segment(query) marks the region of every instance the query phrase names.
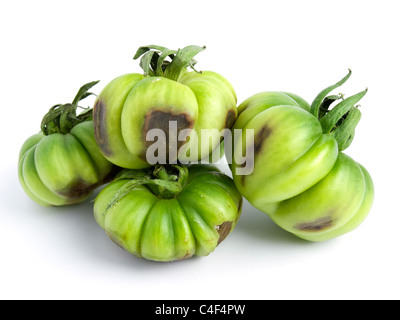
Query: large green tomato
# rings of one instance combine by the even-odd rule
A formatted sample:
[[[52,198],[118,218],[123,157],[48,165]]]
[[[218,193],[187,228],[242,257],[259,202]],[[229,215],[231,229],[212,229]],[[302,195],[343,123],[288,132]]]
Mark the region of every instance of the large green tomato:
[[[91,118],[91,112],[86,112],[76,117],[76,110],[78,101],[88,96],[87,90],[97,82],[93,82],[82,87],[72,104],[58,105],[51,108],[49,112],[43,119],[41,132],[32,136],[26,140],[20,151],[18,169],[20,183],[27,195],[38,204],[45,206],[55,205],[56,206],[79,203],[86,199],[94,189],[111,178],[116,167],[102,156],[94,137],[94,127]]]
[[[341,96],[331,96],[324,98],[330,91],[345,83],[351,72],[339,82],[321,92],[310,107],[304,100],[294,94],[279,92],[264,92],[250,97],[239,106],[239,115],[233,129],[242,129],[242,139],[238,139],[234,145],[234,155],[231,167],[235,183],[238,189],[253,206],[266,213],[281,227],[299,237],[312,241],[320,241],[327,240],[351,231],[363,221],[372,206],[374,194],[371,177],[363,167],[341,151],[348,147],[354,136],[354,129],[361,115],[355,104],[363,97],[367,90],[343,100]],[[247,172],[237,173],[244,167],[237,160],[241,154],[247,153],[246,159],[251,165]],[[337,100],[342,100],[333,108],[329,110],[330,105]],[[254,135],[246,134],[247,129],[254,129]]]
[[[135,58],[139,57],[144,53],[141,63],[145,74],[132,73],[120,76],[110,82],[99,95],[94,107],[95,136],[103,155],[110,161],[121,167],[135,169],[145,168],[155,164],[176,163],[178,158],[183,162],[197,161],[209,157],[213,150],[217,151],[221,141],[221,131],[226,128],[231,128],[237,116],[236,95],[232,85],[220,74],[210,71],[188,71],[187,66],[193,67],[193,56],[205,48],[201,47],[189,46],[177,52],[154,46],[140,48]],[[164,136],[156,137],[157,132],[151,129],[161,130]],[[161,54],[151,48],[162,50]],[[173,60],[170,62],[164,59],[169,57]]]
[[[235,228],[241,212],[242,197],[236,188],[231,178],[223,174],[215,166],[195,164],[187,167],[176,165],[138,170],[124,170],[119,177],[108,185],[100,192],[95,201],[94,210],[95,219],[113,241],[126,250],[136,256],[155,261],[169,261],[189,258],[194,255],[203,256],[210,254],[228,235]]]

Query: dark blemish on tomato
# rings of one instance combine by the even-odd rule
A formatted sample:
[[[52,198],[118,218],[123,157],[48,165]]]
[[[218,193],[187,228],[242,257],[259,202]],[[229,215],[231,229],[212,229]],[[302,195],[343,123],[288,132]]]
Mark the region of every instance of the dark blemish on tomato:
[[[227,237],[230,232],[232,228],[232,223],[231,221],[227,221],[223,223],[222,224],[215,227],[217,231],[219,234],[218,245]]]
[[[265,142],[271,134],[273,130],[267,125],[265,125],[260,129],[254,139],[254,156],[257,156],[258,153],[260,153]]]
[[[255,159],[257,155],[261,152],[265,145],[265,143],[273,132],[273,129],[267,125],[264,125],[257,133],[254,138],[254,144],[246,150],[246,161],[239,167],[253,167],[255,163]],[[244,186],[245,182],[245,179],[247,175],[242,175],[241,180],[241,181]]]
[[[94,132],[95,138],[98,145],[102,152],[106,156],[112,156],[112,151],[110,150],[107,131],[106,128],[106,107],[103,101],[99,99],[96,102],[93,109],[93,114]]]
[[[333,224],[333,220],[331,214],[328,214],[330,215],[314,220],[314,221],[299,223],[295,225],[295,228],[302,231],[307,231],[314,232],[323,230],[328,228],[332,226]]]
[[[175,113],[171,111],[166,111],[157,109],[153,109],[148,113],[146,114],[143,129],[143,138],[146,148],[146,149],[154,143],[154,141],[147,141],[146,137],[148,132],[153,129],[161,129],[165,134],[166,142],[167,159],[169,156],[169,151],[173,152],[177,152],[181,146],[183,146],[187,141],[178,141],[179,134],[182,130],[187,129],[192,129],[194,125],[194,121],[189,114],[183,112],[181,113]],[[176,136],[174,137],[170,136],[170,128],[176,128]],[[169,142],[171,140],[177,148],[177,150],[170,150]],[[145,159],[145,153],[144,156]]]
[[[99,184],[90,184],[81,179],[78,179],[70,183],[68,187],[62,190],[60,190],[56,191],[57,194],[61,196],[66,197],[68,200],[68,204],[73,204],[79,202],[84,198],[88,196],[98,185]]]
[[[82,199],[90,195],[95,189],[104,184],[110,182],[115,178],[116,174],[120,172],[121,168],[113,165],[108,173],[105,173],[104,177],[96,183],[91,184],[87,182],[82,179],[77,179],[70,183],[69,186],[62,190],[57,190],[56,193],[61,196],[65,197],[68,199],[67,203],[70,204],[78,203],[82,201]]]
[[[236,119],[236,112],[233,110],[229,110],[226,117],[225,124],[225,128],[230,129],[233,125]]]

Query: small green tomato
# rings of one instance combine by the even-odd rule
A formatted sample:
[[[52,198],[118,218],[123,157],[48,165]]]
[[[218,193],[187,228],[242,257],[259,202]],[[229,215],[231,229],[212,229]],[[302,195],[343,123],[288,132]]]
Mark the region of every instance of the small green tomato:
[[[313,241],[328,240],[353,230],[364,220],[371,208],[374,196],[373,182],[367,170],[342,152],[353,140],[355,128],[362,114],[355,105],[365,94],[367,90],[344,99],[342,95],[326,96],[329,92],[343,84],[350,77],[350,73],[336,84],[322,91],[316,98],[310,107],[305,100],[296,95],[283,92],[263,92],[246,99],[239,107],[239,115],[233,129],[242,129],[242,138],[233,143],[234,160],[231,166],[235,183],[239,191],[253,206],[266,213],[282,228],[301,238]],[[240,155],[246,153],[250,164],[248,173],[238,174],[244,165],[235,161]],[[248,129],[255,130],[251,140],[246,134]],[[330,105],[336,101],[340,102],[330,109]]]
[[[96,198],[94,206],[94,215],[97,222],[114,242],[135,256],[156,261],[169,261],[185,259],[195,256],[205,256],[211,253],[228,235],[235,228],[241,212],[242,197],[236,188],[231,178],[222,173],[215,166],[195,164],[187,167],[182,165],[160,166],[139,170],[125,170],[112,182],[103,189]]]
[[[73,102],[63,105],[59,104],[52,107],[42,120],[41,132],[32,136],[26,140],[20,151],[18,166],[19,181],[26,194],[35,202],[44,206],[58,206],[79,203],[85,200],[93,190],[113,177],[116,167],[103,156],[95,140],[91,109],[84,112],[77,116],[76,111],[79,101],[90,95],[87,91],[99,81],[95,81],[81,87]]]
[[[179,160],[190,162],[208,158],[211,153],[219,148],[221,140],[221,131],[231,128],[237,116],[236,95],[232,85],[221,75],[212,71],[191,71],[187,68],[195,69],[193,56],[205,49],[204,47],[189,46],[177,51],[158,46],[139,47],[134,59],[142,56],[140,64],[144,71],[144,74],[132,73],[120,76],[111,81],[102,91],[98,97],[94,107],[95,136],[102,153],[108,160],[121,167],[133,169],[139,169],[158,164],[172,164]],[[153,135],[158,130],[165,134],[162,139]]]

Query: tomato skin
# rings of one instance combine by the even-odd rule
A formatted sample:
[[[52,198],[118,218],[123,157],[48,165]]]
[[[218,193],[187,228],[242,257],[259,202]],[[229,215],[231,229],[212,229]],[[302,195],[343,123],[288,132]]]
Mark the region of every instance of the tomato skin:
[[[304,100],[293,94],[278,92],[264,92],[250,97],[239,106],[239,115],[233,129],[254,129],[254,141],[248,140],[244,131],[240,140],[233,145],[234,155],[245,154],[250,145],[255,151],[249,154],[248,161],[253,161],[253,171],[246,175],[238,175],[238,171],[243,165],[234,161],[231,167],[235,184],[243,196],[256,208],[266,213],[281,227],[299,237],[311,241],[325,241],[349,232],[358,226],[370,211],[374,196],[373,182],[369,174],[364,168],[338,149],[338,145],[333,135],[324,132],[318,119],[310,113]]]
[[[114,242],[132,254],[141,258],[157,261],[170,261],[190,258],[195,255],[202,256],[210,254],[223,239],[235,228],[241,212],[242,197],[229,177],[221,173],[216,167],[209,165],[190,165],[188,178],[180,192],[173,197],[167,198],[160,197],[149,187],[145,185],[137,186],[114,204],[110,206],[112,199],[124,186],[133,181],[129,179],[115,180],[102,189],[95,201],[94,208],[94,215],[97,222]]]
[[[372,180],[368,172],[352,159],[343,153],[339,153],[338,158],[334,167],[324,178],[311,188],[296,196],[269,206],[268,212],[273,220],[283,228],[301,238],[311,241],[325,241],[349,232],[356,228],[365,218],[371,208],[374,194],[374,190]]]
[[[37,203],[44,206],[58,206],[79,203],[86,199],[94,189],[109,179],[116,168],[102,156],[94,138],[93,121],[86,121],[74,126],[69,134],[56,133],[45,136],[41,133],[36,134],[27,139],[21,148],[19,157],[18,170],[20,184],[28,196]]]
[[[145,77],[140,74],[129,74],[118,77],[110,82],[102,91],[96,101],[94,108],[94,116],[95,134],[96,140],[103,154],[108,160],[121,167],[133,169],[139,169],[151,166],[146,156],[146,151],[153,142],[146,136],[151,129],[160,129],[167,133],[169,129],[169,121],[176,121],[178,134],[187,128],[191,137],[195,132],[199,138],[197,147],[190,141],[186,143],[166,134],[167,142],[172,139],[179,151],[184,152],[190,149],[191,153],[189,161],[196,161],[208,157],[210,153],[220,145],[220,138],[219,133],[225,128],[231,128],[237,116],[236,95],[231,84],[219,74],[209,71],[204,71],[200,73],[185,71],[176,81],[160,76],[151,76]],[[210,134],[214,142],[207,146],[201,143],[201,129],[216,129],[216,132]],[[177,157],[172,158],[167,154],[166,163],[173,163]],[[168,143],[165,148],[168,153]]]

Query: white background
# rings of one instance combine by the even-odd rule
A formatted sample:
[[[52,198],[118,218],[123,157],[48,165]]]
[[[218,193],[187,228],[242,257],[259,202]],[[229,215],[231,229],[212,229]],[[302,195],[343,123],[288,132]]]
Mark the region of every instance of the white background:
[[[399,36],[400,26],[398,1],[287,1],[207,1],[118,1],[1,1],[0,8],[1,167],[0,218],[0,298],[7,299],[400,299],[399,202],[399,124],[400,57]],[[133,257],[112,243],[94,220],[90,201],[72,207],[44,208],[31,201],[22,191],[17,178],[18,152],[25,139],[38,131],[42,117],[53,104],[70,102],[81,85],[92,80],[102,80],[93,90],[96,94],[112,79],[122,74],[141,71],[133,56],[138,46],[156,43],[174,49],[191,44],[207,45],[207,49],[198,55],[198,69],[216,71],[228,78],[237,91],[239,103],[249,96],[262,91],[279,90],[297,93],[310,102],[320,90],[336,82],[352,68],[353,76],[340,90],[348,96],[368,87],[369,91],[361,102],[362,119],[357,129],[353,143],[346,153],[365,166],[372,175],[376,190],[375,202],[369,216],[360,227],[351,233],[325,243],[311,243],[298,239],[274,225],[268,216],[245,203],[240,221],[232,234],[209,256],[171,263],[155,263]],[[87,99],[82,105],[89,106],[94,100]]]

